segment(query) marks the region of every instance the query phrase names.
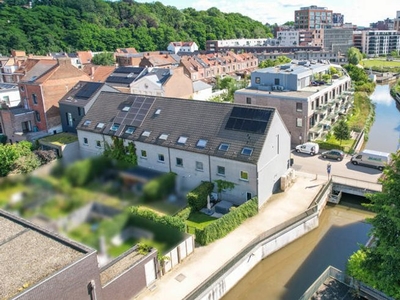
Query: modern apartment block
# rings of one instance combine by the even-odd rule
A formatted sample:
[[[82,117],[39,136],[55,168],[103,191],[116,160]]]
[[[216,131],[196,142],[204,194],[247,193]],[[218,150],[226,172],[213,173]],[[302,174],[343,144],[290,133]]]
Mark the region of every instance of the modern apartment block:
[[[338,65],[316,63],[312,64],[308,62],[303,61],[295,63],[287,64],[274,67],[256,70],[251,75],[251,85],[247,88],[236,91],[234,97],[234,102],[242,104],[272,107],[277,109],[290,133],[292,146],[296,145],[302,142],[313,140],[323,137],[340,116],[346,113],[351,103],[351,79],[344,69]],[[337,73],[330,80],[326,81],[322,80],[325,74],[330,74],[332,66],[336,69]]]
[[[369,57],[375,57],[383,55],[389,55],[393,51],[399,53],[400,49],[400,32],[393,30],[370,30],[368,31],[361,31],[361,52],[366,54],[368,58]]]
[[[353,46],[353,29],[348,27],[335,27],[329,28],[324,30],[324,50],[328,51],[332,51],[334,53],[341,53],[346,54],[349,48]]]
[[[308,7],[301,7],[300,10],[295,10],[294,17],[294,21],[295,29],[304,29],[309,30],[329,28],[333,27],[333,11],[329,10],[325,7],[320,7],[313,5]]]

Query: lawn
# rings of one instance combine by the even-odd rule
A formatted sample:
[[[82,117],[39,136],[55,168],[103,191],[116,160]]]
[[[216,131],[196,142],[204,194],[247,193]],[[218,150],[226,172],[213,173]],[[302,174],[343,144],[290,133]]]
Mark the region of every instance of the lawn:
[[[367,69],[371,67],[391,68],[400,67],[400,61],[387,61],[386,58],[381,58],[383,59],[368,59],[362,60],[360,64],[365,68]]]
[[[186,221],[186,223],[188,227],[188,233],[194,234],[195,229],[199,229],[202,230],[207,226],[216,220],[218,219],[200,212],[192,212],[189,217]]]
[[[47,142],[48,143],[52,143],[58,145],[63,145],[71,143],[77,141],[78,139],[76,135],[69,133],[59,133],[57,134],[48,136],[41,139],[41,141]]]

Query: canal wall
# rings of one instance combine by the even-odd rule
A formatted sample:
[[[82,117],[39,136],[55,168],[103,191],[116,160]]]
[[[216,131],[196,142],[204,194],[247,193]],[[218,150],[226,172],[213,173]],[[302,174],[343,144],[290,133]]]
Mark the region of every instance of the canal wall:
[[[310,207],[303,213],[273,228],[266,231],[251,242],[239,253],[211,276],[189,295],[184,299],[216,300],[221,298],[232,288],[251,270],[262,260],[297,239],[308,233],[319,226],[319,218],[330,196],[332,189],[332,182],[330,181],[323,186]]]

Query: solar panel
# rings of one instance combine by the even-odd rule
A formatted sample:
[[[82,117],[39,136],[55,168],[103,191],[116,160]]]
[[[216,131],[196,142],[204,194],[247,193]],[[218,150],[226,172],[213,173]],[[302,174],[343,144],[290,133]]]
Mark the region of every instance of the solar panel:
[[[88,99],[104,84],[100,83],[90,82],[88,83],[87,83],[79,90],[75,96],[76,98],[87,99]]]
[[[265,132],[267,125],[271,115],[271,111],[267,110],[252,108],[238,107],[234,107],[231,112],[230,116],[224,129],[256,133],[261,134]]]
[[[145,118],[154,101],[154,98],[146,98],[142,96],[133,96],[129,98],[129,103],[124,103],[120,108],[120,110],[114,120],[115,123],[123,124],[129,126],[134,126],[139,127]],[[129,110],[127,109],[129,105]]]

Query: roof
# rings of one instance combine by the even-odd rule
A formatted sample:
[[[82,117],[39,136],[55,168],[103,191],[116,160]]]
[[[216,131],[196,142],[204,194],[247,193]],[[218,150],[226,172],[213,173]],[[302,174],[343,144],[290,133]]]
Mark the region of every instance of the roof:
[[[18,85],[13,83],[0,83],[0,91],[5,90],[18,89]]]
[[[73,104],[77,106],[83,106],[83,107],[88,104],[89,100],[104,86],[104,83],[97,82],[79,81],[58,103]]]
[[[22,82],[34,82],[52,69],[57,65],[57,60],[40,60],[36,61],[32,60],[33,63],[36,63],[31,68],[27,70],[27,72],[24,77],[20,78]],[[28,64],[29,62],[31,60],[28,60]]]
[[[193,86],[194,92],[196,92],[208,89],[212,89],[212,86],[200,80],[193,82]]]
[[[90,252],[95,251],[63,238],[59,237],[7,212],[0,210],[0,259],[1,263],[0,274],[0,299],[8,299],[15,296],[25,289],[33,286],[79,260]]]
[[[35,111],[28,109],[27,109],[23,107],[13,107],[9,108],[9,110],[12,114],[16,116],[17,115],[28,113],[32,113]]]
[[[153,76],[153,80],[156,84],[160,84],[162,85],[172,76],[173,70],[168,69],[164,68],[151,68],[146,70],[148,71],[142,76],[149,78],[151,81]]]
[[[146,68],[140,67],[119,67],[114,70],[114,72],[106,79],[106,83],[120,84],[125,85],[129,85],[139,77],[142,73],[145,69]]]
[[[266,107],[202,101],[118,93],[101,92],[91,108],[78,126],[77,130],[101,133],[106,135],[115,136],[130,140],[199,153],[252,163],[256,163],[268,133],[272,118],[276,111],[275,109]],[[225,150],[220,150],[220,144],[226,144]],[[242,154],[243,148],[248,151]]]

